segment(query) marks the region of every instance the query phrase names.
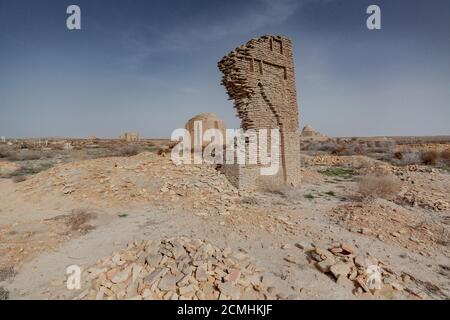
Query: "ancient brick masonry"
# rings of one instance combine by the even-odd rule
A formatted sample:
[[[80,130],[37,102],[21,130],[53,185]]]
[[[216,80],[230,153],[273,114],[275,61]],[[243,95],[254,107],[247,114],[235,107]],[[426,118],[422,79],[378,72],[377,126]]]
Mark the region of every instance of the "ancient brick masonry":
[[[293,53],[291,40],[281,36],[266,35],[253,39],[231,52],[217,64],[223,75],[222,84],[226,87],[229,97],[234,101],[238,116],[241,120],[241,127],[245,130],[252,129],[256,130],[278,128],[281,134],[280,159],[281,169],[279,173],[274,179],[285,184],[298,185],[300,178],[299,168],[300,164],[300,153],[298,107],[297,105]],[[238,185],[246,188],[258,182],[257,171],[249,166],[236,166],[225,170],[239,180]]]

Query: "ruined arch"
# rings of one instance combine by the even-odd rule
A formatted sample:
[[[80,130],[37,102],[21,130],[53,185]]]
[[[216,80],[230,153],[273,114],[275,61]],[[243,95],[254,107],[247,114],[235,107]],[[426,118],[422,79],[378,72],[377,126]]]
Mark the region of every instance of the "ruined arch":
[[[281,158],[282,174],[276,177],[286,184],[297,185],[299,181],[300,151],[298,110],[296,93],[294,63],[291,39],[281,36],[265,35],[261,37],[252,39],[244,45],[240,46],[231,52],[218,63],[219,68],[223,74],[222,83],[226,88],[230,97],[234,102],[234,106],[241,121],[241,128],[245,130],[252,129],[256,130],[278,128],[281,133],[281,147],[280,154]]]

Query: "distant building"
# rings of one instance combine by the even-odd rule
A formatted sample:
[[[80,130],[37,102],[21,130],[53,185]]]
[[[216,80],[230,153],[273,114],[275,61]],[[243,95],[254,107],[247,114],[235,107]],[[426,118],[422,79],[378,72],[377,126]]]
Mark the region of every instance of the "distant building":
[[[223,143],[225,144],[226,134],[226,127],[224,122],[218,116],[213,113],[204,113],[197,115],[192,118],[186,123],[185,127],[187,131],[189,131],[191,138],[191,143],[193,148],[195,140],[199,145],[202,141],[202,145],[205,146],[209,144],[209,141],[203,141],[203,136],[205,132],[209,129],[217,129],[221,131],[224,139]],[[201,123],[201,131],[195,130],[196,122],[198,126]]]
[[[315,131],[310,125],[306,125],[303,129],[301,135],[303,137],[315,137],[322,136],[319,132]]]
[[[140,140],[140,138],[139,133],[136,133],[126,132],[120,136],[119,139],[124,140],[128,142],[136,142]]]

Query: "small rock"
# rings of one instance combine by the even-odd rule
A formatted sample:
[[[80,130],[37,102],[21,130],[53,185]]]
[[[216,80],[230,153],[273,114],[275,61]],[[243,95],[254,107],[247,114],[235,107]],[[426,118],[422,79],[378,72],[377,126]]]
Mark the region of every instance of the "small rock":
[[[330,272],[337,278],[342,275],[343,276],[347,277],[351,270],[352,265],[353,264],[340,262],[333,265],[329,268]]]
[[[343,249],[341,248],[333,248],[332,247],[331,252],[337,254],[338,253],[342,253],[343,251]]]
[[[158,268],[144,278],[143,280],[144,284],[152,286],[150,285],[152,285],[159,279],[163,276],[168,272],[168,269],[166,268]]]
[[[196,271],[196,280],[200,282],[204,282],[208,280],[207,279],[206,268],[203,266],[199,266]]]
[[[226,278],[227,281],[232,283],[233,284],[237,284],[241,275],[241,271],[238,269],[231,269],[230,272]]]
[[[351,245],[347,243],[343,243],[341,246],[341,247],[344,252],[344,253],[348,254],[352,254],[356,252],[356,249]]]
[[[177,277],[172,275],[166,275],[160,280],[158,284],[158,288],[164,291],[176,291],[176,287]]]
[[[324,273],[328,273],[330,271],[331,265],[332,267],[335,263],[335,261],[330,259],[326,259],[322,261],[317,263],[316,265],[320,271]]]
[[[354,284],[353,281],[352,281],[345,276],[343,275],[339,275],[336,281],[338,284],[350,289],[354,288]]]
[[[288,262],[296,264],[300,264],[300,258],[296,256],[290,255],[287,256],[283,259]]]
[[[402,291],[404,290],[403,285],[402,287],[399,283],[395,282],[392,282],[391,285],[395,290]]]
[[[122,271],[118,272],[111,278],[111,282],[115,284],[121,283],[126,281],[129,278],[131,269],[130,266]]]
[[[236,300],[237,300],[240,298],[241,294],[240,290],[230,282],[226,282],[224,283],[220,283],[218,286],[218,288],[221,294],[223,294],[226,296],[231,297],[231,299]]]
[[[194,292],[195,290],[194,286],[191,284],[192,285],[181,287],[179,289],[179,294],[182,295],[186,295],[186,294]]]

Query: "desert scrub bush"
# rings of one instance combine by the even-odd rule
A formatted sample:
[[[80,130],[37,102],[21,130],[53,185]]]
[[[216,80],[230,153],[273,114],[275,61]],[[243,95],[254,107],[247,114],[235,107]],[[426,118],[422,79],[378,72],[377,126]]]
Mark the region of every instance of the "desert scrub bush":
[[[393,157],[398,160],[403,160],[404,155],[402,151],[397,151],[393,153]]]
[[[337,145],[335,142],[331,141],[328,141],[323,143],[319,146],[318,151],[321,151],[330,153],[332,152],[336,149]]]
[[[44,162],[42,163],[30,165],[23,165],[13,172],[2,176],[3,178],[7,178],[11,179],[15,182],[20,182],[25,181],[26,177],[32,175],[36,174],[43,171],[50,169],[53,165],[53,163],[49,162]]]
[[[324,175],[331,177],[341,178],[346,179],[350,179],[354,177],[357,173],[354,169],[350,168],[346,168],[336,167],[334,168],[328,168],[323,170],[319,170],[318,172]]]
[[[401,151],[397,152],[397,155],[396,155],[394,160],[397,165],[402,165],[400,166],[409,165],[420,164],[421,162],[421,154],[417,151],[407,150],[409,151]]]
[[[343,153],[347,151],[347,146],[343,144],[338,144],[340,145],[337,145],[331,153],[335,155],[343,155]]]
[[[8,157],[8,153],[4,152],[5,151],[0,150],[0,159],[3,158],[4,158]]]
[[[117,151],[120,156],[133,156],[139,154],[141,150],[140,149],[137,145],[128,145],[118,149]]]
[[[265,179],[261,177],[258,181],[259,185],[260,185],[259,190],[263,192],[268,193],[274,194],[282,197],[288,200],[297,200],[301,198],[300,190],[294,187],[288,186],[278,182],[274,181],[269,178]]]
[[[424,165],[435,165],[439,157],[439,153],[433,150],[429,151],[425,151],[420,154],[420,157]]]
[[[448,163],[450,163],[450,148],[447,149],[442,151],[440,155],[440,158],[444,161]]]
[[[320,148],[320,144],[318,142],[314,141],[307,141],[309,142],[302,143],[302,150],[307,151],[318,151]]]
[[[370,174],[359,178],[358,183],[358,190],[363,199],[374,197],[382,198],[387,200],[391,200],[395,198],[400,190],[401,185],[399,181],[393,176],[386,175],[380,174]]]
[[[39,160],[41,157],[41,153],[37,151],[31,150],[23,149],[14,153],[10,152],[8,156],[8,159],[12,161],[20,161]]]

